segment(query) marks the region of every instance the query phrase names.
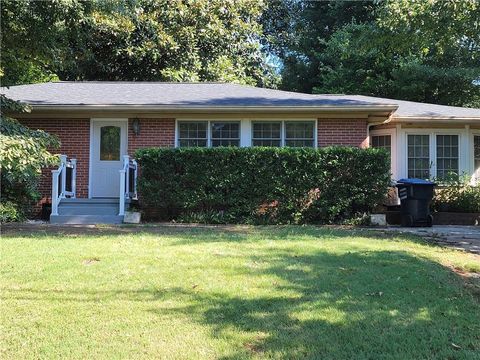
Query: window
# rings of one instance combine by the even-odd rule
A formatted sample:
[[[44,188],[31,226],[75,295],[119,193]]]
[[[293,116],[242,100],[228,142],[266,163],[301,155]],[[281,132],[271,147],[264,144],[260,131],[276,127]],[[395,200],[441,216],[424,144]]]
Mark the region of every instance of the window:
[[[274,146],[278,147],[281,146],[281,122],[253,122],[252,125],[253,134],[252,143],[253,146]]]
[[[407,143],[408,149],[408,178],[415,178],[428,179],[430,176],[430,162],[429,139],[429,135],[408,135],[408,139]]]
[[[372,144],[371,144],[373,148],[380,148],[385,149],[390,155],[391,153],[391,135],[375,135],[371,138],[372,140]]]
[[[373,135],[371,138],[371,147],[375,148],[379,148],[383,149],[388,152],[389,156],[389,161],[391,164],[391,155],[392,151],[391,146],[391,135]]]
[[[100,161],[120,161],[120,153],[121,131],[120,127],[114,126],[102,126],[100,132]]]
[[[212,147],[223,146],[240,146],[240,122],[211,122],[211,143]]]
[[[474,136],[474,173],[476,177],[476,178],[480,179],[480,135],[476,136]]]
[[[446,179],[452,176],[459,176],[459,154],[458,135],[436,135],[436,154],[437,174],[437,178],[442,179]]]
[[[181,147],[206,147],[208,138],[207,137],[207,127],[208,123],[206,120],[201,122],[179,122],[178,125],[179,134],[178,137],[178,145]]]
[[[292,147],[314,147],[314,128],[315,130],[314,122],[297,122],[285,122],[285,145]]]

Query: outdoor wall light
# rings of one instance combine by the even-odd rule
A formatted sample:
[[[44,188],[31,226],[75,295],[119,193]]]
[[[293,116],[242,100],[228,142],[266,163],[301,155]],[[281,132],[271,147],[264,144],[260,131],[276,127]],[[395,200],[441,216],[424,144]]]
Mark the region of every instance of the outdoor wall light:
[[[133,131],[135,135],[139,135],[140,131],[140,120],[138,118],[134,118],[132,124]]]

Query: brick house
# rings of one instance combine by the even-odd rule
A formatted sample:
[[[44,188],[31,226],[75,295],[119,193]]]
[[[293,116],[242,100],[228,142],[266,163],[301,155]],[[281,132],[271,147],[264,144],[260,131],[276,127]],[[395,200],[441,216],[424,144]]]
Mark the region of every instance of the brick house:
[[[480,176],[480,109],[461,108],[355,95],[312,95],[222,83],[103,82],[53,82],[1,88],[6,97],[31,104],[32,112],[24,114],[14,114],[24,125],[58,135],[61,141],[62,164],[58,171],[45,170],[41,182],[42,202],[52,202],[52,222],[86,223],[93,222],[121,222],[125,201],[135,196],[136,163],[132,158],[135,150],[145,147],[222,146],[297,146],[320,147],[333,145],[382,147],[390,151],[392,177],[396,179],[405,177],[440,178],[451,172],[468,175],[474,183]]]

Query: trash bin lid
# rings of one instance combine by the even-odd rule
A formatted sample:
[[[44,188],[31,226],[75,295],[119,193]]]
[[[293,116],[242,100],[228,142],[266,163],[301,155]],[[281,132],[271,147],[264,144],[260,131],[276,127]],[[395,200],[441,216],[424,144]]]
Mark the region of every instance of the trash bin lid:
[[[407,184],[418,185],[436,185],[435,183],[427,180],[416,178],[409,178],[405,179],[405,178],[397,181],[397,183]]]

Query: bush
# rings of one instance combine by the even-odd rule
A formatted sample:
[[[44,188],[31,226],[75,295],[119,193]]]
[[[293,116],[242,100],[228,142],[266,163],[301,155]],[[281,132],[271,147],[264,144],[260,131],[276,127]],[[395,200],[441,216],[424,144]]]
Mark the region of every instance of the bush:
[[[141,166],[139,185],[140,198],[146,217],[165,220],[192,221],[215,223],[245,223],[266,224],[289,223],[333,223],[355,218],[366,213],[383,200],[390,182],[387,154],[383,150],[336,147],[318,149],[272,148],[232,148],[190,148],[176,149],[154,148],[137,150],[136,157]]]
[[[10,112],[25,112],[30,110],[27,106],[7,98],[0,93],[0,105],[2,109],[0,128],[0,158],[2,203],[6,203],[2,208],[2,223],[4,210],[10,221],[18,220],[27,214],[33,202],[39,200],[38,184],[42,168],[59,163],[59,156],[52,155],[48,150],[59,146],[58,138],[40,130],[36,130],[25,127],[16,120],[5,115]],[[17,215],[13,216],[12,208]]]
[[[451,181],[436,189],[434,198],[432,204],[432,209],[435,211],[441,211],[473,213],[480,212],[480,186],[473,186],[468,183],[469,180],[461,179]]]
[[[24,218],[22,212],[18,209],[16,204],[9,201],[5,201],[5,202],[0,203],[0,223],[14,222],[24,220]]]

